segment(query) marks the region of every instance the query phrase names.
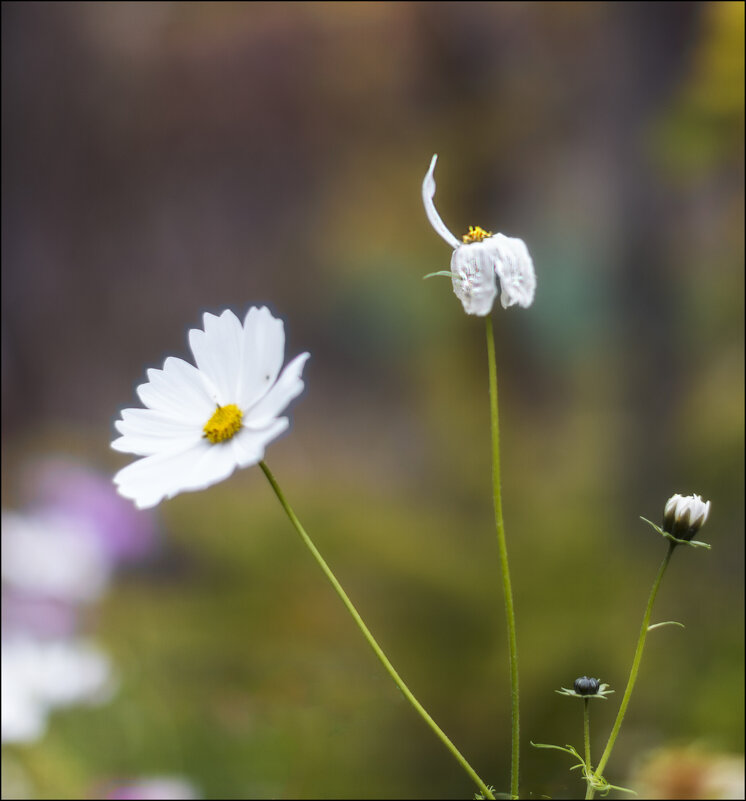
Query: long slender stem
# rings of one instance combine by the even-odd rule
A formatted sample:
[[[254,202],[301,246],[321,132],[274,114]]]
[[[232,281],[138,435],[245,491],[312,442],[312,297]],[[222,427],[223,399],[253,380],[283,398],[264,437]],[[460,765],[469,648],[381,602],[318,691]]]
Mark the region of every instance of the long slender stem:
[[[585,763],[588,771],[592,771],[591,762],[590,739],[589,708],[590,698],[584,698],[584,745]],[[590,782],[587,783],[586,799],[591,798],[593,790]]]
[[[413,707],[456,759],[477,786],[485,798],[494,800],[494,795],[451,741],[415,697],[401,678],[371,633],[342,587],[306,532],[284,496],[275,478],[263,460],[260,465],[286,514],[326,576],[378,658],[397,686]]]
[[[661,582],[677,543],[670,542],[665,556],[659,568],[652,586],[642,623],[636,649],[627,685],[620,706],[618,714],[603,753],[595,771],[595,776],[601,776],[610,756],[623,721],[631,695],[635,685],[649,628],[653,605],[659,589]],[[587,798],[593,798],[593,791]]]
[[[519,777],[519,699],[517,646],[514,608],[502,511],[500,469],[497,380],[494,338],[491,318],[488,314],[486,318],[486,326],[489,378],[492,451],[492,471],[495,520],[499,551],[507,626],[511,685],[511,729],[512,733],[511,766],[511,796],[518,799]]]

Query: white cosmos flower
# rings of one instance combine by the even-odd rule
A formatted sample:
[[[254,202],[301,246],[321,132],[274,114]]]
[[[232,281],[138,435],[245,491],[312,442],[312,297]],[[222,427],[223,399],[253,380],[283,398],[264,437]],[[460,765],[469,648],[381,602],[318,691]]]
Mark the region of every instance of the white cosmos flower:
[[[189,342],[197,366],[175,357],[166,358],[162,370],[147,370],[148,382],[139,386],[137,392],[146,409],[125,409],[115,424],[122,436],[112,442],[113,449],[145,457],[120,470],[114,479],[122,495],[133,500],[139,508],[148,508],[183,491],[204,489],[227,478],[237,468],[256,464],[263,459],[266,446],[289,427],[288,418],[279,416],[287,406],[305,387],[300,375],[309,353],[300,354],[280,372],[284,358],[285,339],[283,321],[273,317],[266,307],[251,307],[242,324],[232,311],[226,310],[220,316],[204,313],[204,329],[190,329]]]
[[[527,309],[533,302],[536,286],[534,266],[525,242],[519,238],[509,237],[499,233],[495,235],[479,227],[470,227],[468,234],[464,235],[461,243],[446,227],[435,208],[433,200],[436,187],[433,175],[437,159],[435,154],[422,185],[422,197],[428,219],[435,230],[453,249],[450,272],[454,291],[468,314],[484,316],[490,313],[497,293],[497,279],[499,279],[501,302],[504,308],[516,304]]]

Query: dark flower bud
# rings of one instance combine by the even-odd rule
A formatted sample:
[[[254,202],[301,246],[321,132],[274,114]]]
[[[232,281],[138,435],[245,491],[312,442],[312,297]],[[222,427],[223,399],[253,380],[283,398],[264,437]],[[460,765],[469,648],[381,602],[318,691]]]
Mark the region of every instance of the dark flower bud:
[[[574,680],[574,691],[579,695],[586,696],[595,695],[599,692],[600,683],[600,679],[590,678],[586,676]]]

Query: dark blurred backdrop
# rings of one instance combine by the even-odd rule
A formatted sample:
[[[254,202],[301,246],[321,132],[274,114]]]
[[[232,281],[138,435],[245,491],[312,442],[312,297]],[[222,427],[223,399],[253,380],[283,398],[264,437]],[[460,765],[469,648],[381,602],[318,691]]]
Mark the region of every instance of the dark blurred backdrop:
[[[583,797],[565,755],[531,749],[529,741],[582,744],[579,705],[552,692],[582,674],[599,676],[618,690],[594,715],[594,750],[604,744],[628,673],[644,603],[665,545],[637,517],[657,520],[670,494],[700,492],[713,506],[703,537],[714,550],[677,552],[653,615],[687,624],[654,631],[608,777],[621,785],[648,750],[678,743],[733,753],[743,750],[744,332],[744,7],[742,3],[6,3],[2,5],[3,172],[2,269],[3,506],[21,504],[17,476],[35,456],[63,452],[111,474],[127,461],[108,449],[116,414],[136,401],[133,388],[169,353],[189,358],[185,335],[204,312],[266,304],[287,322],[288,357],[309,349],[306,392],[293,408],[293,432],[268,450],[267,460],[312,536],[410,686],[487,781],[506,791],[510,761],[508,664],[490,493],[486,359],[482,321],[465,316],[446,279],[421,280],[425,273],[447,268],[450,252],[426,222],[419,189],[433,152],[439,153],[437,208],[457,235],[471,224],[525,239],[534,258],[539,288],[530,310],[495,308],[505,515],[516,601],[522,690],[523,793]],[[118,580],[99,612],[95,628],[119,667],[120,691],[107,706],[59,713],[44,740],[18,753],[41,797],[89,797],[108,776],[155,772],[187,775],[206,797],[470,797],[467,778],[400,697],[297,539],[256,468],[205,492],[181,495],[158,509],[166,539],[156,560]]]

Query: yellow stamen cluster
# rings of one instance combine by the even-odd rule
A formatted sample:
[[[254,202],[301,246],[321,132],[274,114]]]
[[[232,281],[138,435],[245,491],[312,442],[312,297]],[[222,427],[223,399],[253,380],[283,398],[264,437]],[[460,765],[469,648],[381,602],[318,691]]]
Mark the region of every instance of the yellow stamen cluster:
[[[479,226],[474,227],[470,225],[468,233],[462,236],[462,241],[466,244],[480,242],[492,236],[492,232],[487,231]]]
[[[239,408],[234,404],[230,404],[223,407],[219,406],[203,428],[204,435],[211,443],[216,444],[227,440],[233,437],[241,427],[243,414]]]

